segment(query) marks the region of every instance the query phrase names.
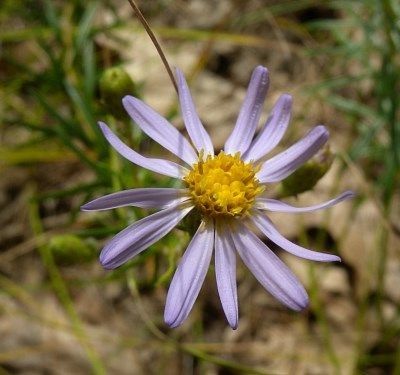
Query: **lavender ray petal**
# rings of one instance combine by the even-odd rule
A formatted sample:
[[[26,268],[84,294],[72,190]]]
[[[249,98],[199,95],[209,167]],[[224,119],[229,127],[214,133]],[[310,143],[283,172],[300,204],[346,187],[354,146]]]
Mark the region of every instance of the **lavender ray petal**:
[[[224,147],[225,152],[231,154],[239,152],[243,155],[250,145],[260,118],[262,108],[269,85],[269,80],[268,71],[265,67],[259,66],[254,69],[248,88],[247,93],[234,128],[231,134],[227,140]]]
[[[282,180],[292,173],[314,155],[326,142],[328,140],[329,134],[327,130],[324,126],[320,125],[314,128],[305,136],[299,141],[286,150],[278,154],[265,162],[261,168],[257,175],[258,179],[263,183],[270,182],[268,183],[277,182]]]
[[[270,220],[270,219],[263,215],[262,213],[255,211],[251,218],[253,222],[260,231],[265,234],[266,237],[286,251],[294,255],[305,259],[323,262],[341,261],[341,258],[335,255],[313,251],[305,248],[293,243],[280,234],[278,230],[274,226]]]
[[[165,148],[177,156],[190,165],[194,164],[198,158],[196,152],[184,136],[170,123],[159,114],[146,104],[140,100],[131,96],[125,96],[122,101],[125,109],[133,120],[138,124],[142,131]]]
[[[187,131],[193,143],[198,151],[204,150],[205,154],[214,155],[214,148],[211,139],[200,120],[197,113],[190,91],[184,76],[180,69],[176,68],[176,74],[179,94],[179,98],[182,115]]]
[[[216,227],[215,244],[215,270],[218,292],[224,312],[228,322],[232,329],[236,329],[238,325],[238,303],[236,277],[236,258],[235,247],[229,232],[229,227],[224,227],[218,223]]]
[[[273,108],[271,113],[264,126],[245,154],[242,158],[247,162],[251,160],[256,161],[262,158],[274,148],[281,140],[288,126],[291,117],[292,97],[288,94],[282,94],[279,98]]]
[[[232,229],[231,235],[236,248],[243,261],[257,279],[263,286],[267,290],[276,298],[291,309],[299,311],[308,306],[308,297],[304,288],[296,277],[284,263],[251,231],[242,225]]]
[[[169,288],[167,296],[164,317],[166,324],[173,328],[179,326],[186,319],[190,312],[198,295],[207,273],[211,259],[214,242],[214,227],[211,221],[209,222],[202,222],[184,254],[175,273]]]
[[[165,209],[142,219],[132,224],[112,238],[103,249],[100,255],[100,261],[104,268],[109,269],[113,269],[119,266],[149,247],[173,229],[189,212],[193,208],[183,205],[179,205]]]
[[[126,190],[106,195],[93,200],[87,203],[81,207],[81,210],[86,211],[95,211],[111,209],[119,207],[130,206],[145,208],[155,208],[162,209],[185,201],[189,199],[186,189],[160,188],[145,188],[141,189],[134,189]]]
[[[323,203],[305,207],[296,207],[280,201],[278,200],[265,198],[261,197],[256,199],[256,208],[269,211],[285,213],[302,213],[314,211],[327,208],[335,205],[343,201],[351,199],[355,196],[355,193],[351,191],[346,191],[341,194],[335,198]]]
[[[161,159],[149,158],[143,156],[133,150],[121,141],[111,130],[105,123],[99,121],[99,125],[105,137],[112,147],[121,155],[126,159],[130,161],[135,164],[147,169],[170,177],[181,179],[189,172],[188,169],[185,168],[176,163],[166,160]]]

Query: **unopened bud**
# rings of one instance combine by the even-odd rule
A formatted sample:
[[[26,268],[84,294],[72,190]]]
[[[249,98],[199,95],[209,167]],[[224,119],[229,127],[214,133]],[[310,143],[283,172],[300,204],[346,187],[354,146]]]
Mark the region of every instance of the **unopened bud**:
[[[108,113],[110,113],[119,119],[125,117],[125,111],[122,105],[122,98],[127,94],[137,96],[135,83],[124,69],[120,67],[113,67],[105,70],[102,74],[99,81],[99,89],[102,102]]]
[[[50,240],[48,246],[54,258],[55,262],[59,265],[67,266],[70,265],[88,262],[96,257],[95,247],[90,244],[82,239],[75,235],[67,234],[54,236]]]
[[[284,197],[293,196],[312,189],[323,176],[324,176],[331,166],[333,161],[333,156],[330,150],[329,145],[325,145],[317,154],[292,174],[282,181],[281,185],[280,185],[278,194],[280,198]]]
[[[189,233],[192,237],[195,234],[201,222],[201,217],[198,211],[199,210],[191,210],[189,214],[185,216],[178,226],[178,228]]]

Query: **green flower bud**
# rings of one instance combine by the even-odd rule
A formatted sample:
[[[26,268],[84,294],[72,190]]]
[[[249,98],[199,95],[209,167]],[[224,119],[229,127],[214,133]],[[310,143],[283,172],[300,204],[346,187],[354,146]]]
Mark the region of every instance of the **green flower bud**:
[[[333,156],[330,150],[329,145],[325,145],[317,154],[292,174],[282,181],[279,187],[278,194],[280,198],[291,196],[293,196],[312,189],[331,167],[333,160]]]
[[[195,234],[201,222],[201,216],[198,210],[191,210],[189,214],[184,217],[184,218],[177,227],[178,228],[189,233],[192,237]]]
[[[102,74],[99,81],[99,87],[101,100],[108,113],[110,113],[119,119],[126,117],[125,111],[122,105],[122,98],[127,94],[137,96],[135,83],[123,68],[119,67],[113,67],[105,70]]]
[[[60,265],[66,266],[75,264],[84,263],[88,262],[96,257],[96,251],[94,246],[87,242],[83,240],[77,236],[69,234],[65,234],[63,235],[58,235],[51,238],[49,242],[48,247],[52,254],[56,263]]]

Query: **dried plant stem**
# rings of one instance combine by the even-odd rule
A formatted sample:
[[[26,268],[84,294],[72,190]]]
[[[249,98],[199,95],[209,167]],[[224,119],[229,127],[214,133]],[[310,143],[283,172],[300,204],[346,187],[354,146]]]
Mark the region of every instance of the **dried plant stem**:
[[[151,29],[150,26],[143,15],[139,8],[136,4],[134,0],[128,0],[128,1],[135,13],[139,20],[142,24],[153,43],[165,67],[174,87],[177,93],[178,93],[178,88],[173,74],[169,64],[167,60],[157,39]]]

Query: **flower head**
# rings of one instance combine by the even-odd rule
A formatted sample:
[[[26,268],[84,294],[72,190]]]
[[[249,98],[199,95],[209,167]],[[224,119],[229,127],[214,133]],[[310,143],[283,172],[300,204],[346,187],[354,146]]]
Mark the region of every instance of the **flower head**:
[[[299,141],[284,151],[265,161],[261,161],[281,140],[287,128],[290,118],[292,100],[290,95],[284,94],[277,101],[269,117],[259,133],[254,137],[269,84],[268,70],[260,65],[253,72],[245,99],[235,126],[222,151],[216,155],[211,140],[198,116],[184,76],[180,70],[176,71],[182,115],[192,144],[165,119],[139,99],[127,95],[123,100],[124,108],[146,134],[183,161],[179,164],[168,160],[144,157],[127,146],[103,123],[98,123],[106,139],[121,155],[135,164],[158,173],[183,180],[183,189],[161,188],[133,189],[110,194],[83,205],[82,210],[102,210],[125,206],[160,209],[159,211],[132,224],[109,241],[101,252],[100,261],[105,268],[113,269],[139,254],[168,233],[192,210],[197,210],[201,217],[201,223],[189,244],[178,266],[168,291],[164,317],[167,324],[172,327],[179,326],[188,316],[198,295],[204,280],[214,251],[217,288],[226,317],[233,330],[238,326],[238,306],[236,280],[236,252],[259,281],[271,294],[291,309],[300,310],[308,305],[307,293],[297,278],[287,267],[250,229],[252,224],[273,242],[288,252],[303,258],[318,261],[341,261],[338,256],[309,250],[291,242],[281,235],[265,213],[269,211],[293,213],[308,212],[332,206],[353,196],[352,192],[348,191],[329,201],[309,207],[299,208],[267,197],[263,194],[266,184],[279,182],[291,174],[318,152],[328,139],[328,132],[324,126],[316,126]]]
[[[234,155],[227,154],[222,150],[218,155],[214,156],[209,155],[204,160],[200,159],[197,163],[193,165],[192,169],[183,179],[186,185],[192,201],[195,206],[204,216],[219,219],[242,216],[249,214],[254,205],[255,199],[265,188],[260,184],[256,176],[257,168],[250,163],[247,163],[242,160],[239,152]]]

